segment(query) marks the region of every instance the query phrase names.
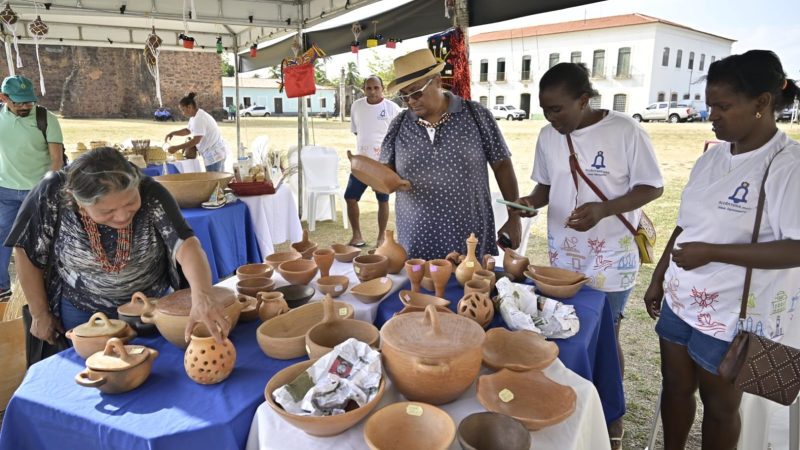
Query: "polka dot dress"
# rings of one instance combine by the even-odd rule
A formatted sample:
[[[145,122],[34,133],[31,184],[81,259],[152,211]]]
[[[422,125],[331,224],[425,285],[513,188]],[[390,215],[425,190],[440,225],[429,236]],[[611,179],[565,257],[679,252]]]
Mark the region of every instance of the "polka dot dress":
[[[410,109],[398,116],[392,123],[383,143],[380,162],[394,165],[401,178],[411,181],[411,191],[396,193],[396,219],[398,239],[408,252],[410,258],[436,259],[443,258],[451,251],[466,252],[466,238],[473,232],[479,240],[477,252],[479,258],[486,253],[497,254],[495,243],[496,239],[488,177],[490,169],[487,165],[510,157],[510,153],[494,118],[487,109],[474,102],[468,102],[457,96],[446,93],[450,101],[448,109],[450,116],[435,132],[432,143],[428,128],[418,123],[418,118]]]

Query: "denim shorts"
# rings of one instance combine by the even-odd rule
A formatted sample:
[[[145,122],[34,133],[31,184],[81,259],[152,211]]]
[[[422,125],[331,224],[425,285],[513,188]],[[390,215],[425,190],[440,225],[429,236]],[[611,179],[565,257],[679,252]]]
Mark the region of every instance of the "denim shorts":
[[[623,317],[624,319],[624,310],[633,288],[624,291],[610,292],[605,293],[610,306],[613,320],[616,326]]]
[[[666,301],[663,301],[660,316],[656,325],[655,330],[659,337],[669,342],[686,347],[689,355],[696,364],[714,375],[718,375],[717,369],[731,343],[710,336],[694,328],[679,317],[669,308]]]
[[[347,187],[344,194],[344,198],[348,200],[354,200],[359,201],[368,186],[356,178],[351,174],[348,181]],[[375,195],[378,202],[389,202],[389,195],[387,194],[375,192]]]

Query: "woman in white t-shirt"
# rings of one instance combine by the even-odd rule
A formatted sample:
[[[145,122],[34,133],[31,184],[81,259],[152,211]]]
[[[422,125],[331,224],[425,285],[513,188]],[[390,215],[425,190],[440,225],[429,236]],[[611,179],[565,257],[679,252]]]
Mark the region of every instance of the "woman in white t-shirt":
[[[583,64],[561,63],[552,67],[541,77],[539,100],[546,118],[550,123],[541,130],[537,143],[532,178],[537,184],[529,196],[520,198],[516,202],[536,208],[548,206],[548,244],[550,265],[583,273],[591,279],[589,286],[606,293],[614,320],[617,337],[625,305],[635,283],[640,263],[634,237],[619,216],[623,217],[635,228],[641,217],[641,207],[659,197],[663,191],[663,181],[648,134],[631,118],[618,112],[592,108],[590,99],[598,95],[591,85],[587,68]],[[613,448],[621,447],[622,418],[610,418],[615,421],[608,426]],[[572,151],[576,155],[578,168],[610,201],[603,201],[576,170],[574,176],[570,163]],[[621,370],[624,370],[624,358],[617,342]]]
[[[197,107],[195,99],[197,93],[191,92],[179,101],[179,108],[182,114],[190,118],[187,128],[171,132],[166,137],[165,141],[170,141],[173,136],[183,136],[192,135],[191,139],[181,144],[171,146],[167,149],[170,154],[183,150],[188,150],[192,153],[198,153],[202,155],[207,172],[218,172],[223,171],[224,163],[227,153],[227,145],[222,138],[220,130],[214,118],[204,110]]]
[[[685,446],[696,408],[695,393],[699,389],[704,408],[703,421],[703,448],[733,449],[737,444],[741,423],[738,411],[742,392],[718,375],[717,369],[739,327],[795,347],[800,340],[800,330],[794,323],[794,312],[800,294],[800,145],[776,127],[774,112],[792,103],[800,91],[795,83],[787,79],[779,59],[771,51],[753,50],[740,55],[733,55],[710,64],[707,77],[706,98],[715,135],[722,143],[711,148],[698,159],[683,192],[676,227],[655,270],[644,300],[651,318],[659,317],[656,327],[660,340],[663,391],[661,409],[664,431],[665,449],[681,449]],[[757,244],[751,242],[762,179],[771,161],[765,188],[765,201]],[[746,321],[740,324],[739,319],[746,267],[753,267]]]

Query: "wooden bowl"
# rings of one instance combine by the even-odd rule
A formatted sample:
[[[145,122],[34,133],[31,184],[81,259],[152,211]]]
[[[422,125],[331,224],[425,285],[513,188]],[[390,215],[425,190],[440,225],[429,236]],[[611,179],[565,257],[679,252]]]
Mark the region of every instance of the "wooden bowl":
[[[296,260],[302,258],[301,254],[297,252],[292,250],[293,251],[277,252],[270,255],[265,258],[265,263],[268,264],[274,268],[277,268],[279,264],[288,261]]]
[[[399,402],[387,406],[379,410],[368,419],[364,428],[364,437],[370,449],[377,450],[421,449],[432,450],[447,450],[455,437],[455,424],[448,414],[439,408],[425,403],[409,402]]]
[[[486,332],[486,339],[483,345],[483,364],[490,369],[497,371],[504,369],[515,371],[541,370],[547,367],[558,357],[559,349],[555,343],[547,340],[540,334],[528,330],[510,331],[504,328],[494,328]]]
[[[287,413],[272,397],[272,393],[278,388],[292,381],[316,361],[310,360],[294,364],[279,371],[270,379],[265,388],[265,397],[268,404],[280,417],[293,426],[302,430],[311,436],[332,436],[337,435],[354,426],[369,414],[379,403],[385,391],[385,381],[382,379],[375,397],[369,402],[363,406],[339,415],[327,416],[304,416]]]
[[[274,289],[274,291],[282,293],[286,302],[290,308],[295,308],[306,304],[315,293],[315,288],[305,285],[287,285]]]
[[[332,244],[330,248],[334,250],[334,257],[337,261],[341,262],[348,263],[352,262],[355,257],[360,255],[361,251],[362,250],[357,247],[341,244]]]
[[[477,386],[477,396],[479,401],[487,410],[511,416],[524,424],[527,429],[534,431],[559,423],[569,417],[575,411],[577,395],[571,387],[559,384],[546,377],[541,371],[533,370],[522,372],[516,372],[504,369],[494,374],[479,376]]]
[[[291,310],[284,314],[279,315],[263,323],[258,327],[256,335],[259,346],[266,355],[278,359],[291,359],[306,356],[305,343],[305,334],[315,325],[323,320],[324,316],[323,303],[313,303]],[[334,301],[336,314],[341,318],[352,318],[354,314],[354,308],[345,302]]]
[[[554,267],[534,265],[529,265],[527,269],[532,275],[533,279],[539,279],[550,285],[572,285],[577,283],[587,277],[582,273]]]
[[[313,260],[303,259],[297,259],[299,260],[287,261],[282,263],[278,266],[277,270],[286,281],[294,285],[308,285],[310,282],[318,272],[318,266]]]
[[[256,298],[258,292],[269,292],[275,287],[275,280],[268,278],[249,278],[247,279],[243,279],[237,282],[236,287],[238,293]]]
[[[472,414],[463,419],[458,427],[457,436],[459,442],[464,450],[527,450],[531,448],[531,434],[522,423],[517,420],[502,414],[490,412],[481,412]]]
[[[316,281],[319,292],[335,298],[346,292],[349,285],[349,279],[347,276],[339,275],[333,275],[325,277],[321,277]]]
[[[387,277],[389,260],[386,256],[374,254],[370,255],[369,254],[355,257],[353,261],[354,270],[358,278],[363,282],[382,277]]]
[[[542,294],[549,297],[562,298],[570,298],[577,294],[581,287],[589,281],[587,277],[575,284],[558,286],[551,285],[535,279],[534,278],[533,282]]]
[[[381,277],[370,280],[357,285],[351,289],[351,293],[361,301],[368,304],[376,302],[383,298],[391,290],[393,283],[391,279],[386,277]]]
[[[448,300],[438,297],[408,290],[402,290],[399,294],[399,298],[404,305],[416,307],[423,311],[425,307],[430,304],[437,306],[448,307],[452,303]]]
[[[367,156],[355,155],[348,151],[347,155],[350,161],[352,175],[363,183],[368,185],[376,191],[381,193],[390,194],[397,190],[402,184],[408,184],[408,182],[401,179],[397,173],[385,165]]]
[[[250,278],[270,278],[274,271],[273,267],[269,264],[265,263],[256,263],[254,264],[248,264],[241,266],[237,269],[236,274],[239,280],[242,280]]]
[[[204,202],[208,201],[210,196],[218,184],[224,188],[233,177],[233,174],[224,172],[200,172],[196,173],[185,173],[164,175],[152,177],[165,187],[175,199],[181,208],[197,208]]]

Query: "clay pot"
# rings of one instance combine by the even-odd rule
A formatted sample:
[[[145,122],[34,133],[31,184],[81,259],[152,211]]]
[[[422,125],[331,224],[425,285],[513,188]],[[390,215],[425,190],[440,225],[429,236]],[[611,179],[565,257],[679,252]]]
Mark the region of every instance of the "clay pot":
[[[216,384],[226,379],[233,370],[236,360],[236,350],[232,343],[227,337],[220,344],[216,341],[204,324],[198,324],[194,329],[191,335],[191,339],[184,356],[184,367],[188,376],[194,381],[200,384]]]
[[[335,252],[331,249],[318,249],[313,252],[313,259],[319,269],[321,277],[326,277],[330,275],[329,270],[332,265],[334,260]]]
[[[66,332],[66,337],[71,340],[75,350],[82,358],[86,359],[96,353],[104,350],[109,339],[114,338],[120,338],[125,344],[137,335],[135,331],[124,321],[115,319],[109,319],[103,312],[98,312],[93,314],[87,322],[76,327]]]
[[[473,275],[473,280],[486,280],[489,284],[489,293],[493,292],[495,287],[496,279],[496,275],[494,271],[489,270],[485,269],[476,270]]]
[[[354,270],[358,278],[363,282],[386,276],[388,272],[389,261],[387,257],[382,255],[372,254],[374,255],[364,255],[358,256],[353,260]]]
[[[136,292],[132,295],[131,302],[122,305],[117,308],[118,318],[126,323],[134,329],[139,336],[147,336],[155,334],[157,330],[154,324],[148,324],[141,321],[141,316],[144,312],[151,311],[155,307],[148,297],[141,292]]]
[[[464,450],[527,450],[531,448],[531,434],[521,422],[502,414],[490,412],[482,412],[472,414],[463,419],[458,427],[457,436],[459,442]]]
[[[256,263],[254,264],[248,264],[241,266],[236,270],[236,274],[239,280],[242,280],[252,278],[270,278],[272,275],[274,270],[270,264],[264,263]]]
[[[468,281],[467,281],[464,287],[464,294],[467,295],[473,293],[490,294],[490,285],[487,280],[477,279],[473,279]]]
[[[241,294],[254,297],[260,292],[269,292],[275,287],[275,280],[268,278],[249,278],[238,281],[236,285],[237,291]]]
[[[256,334],[258,345],[267,356],[278,359],[292,359],[306,355],[305,344],[305,334],[315,325],[324,319],[324,311],[322,303],[313,303],[291,310],[284,314],[279,315],[261,324],[257,330]],[[354,308],[345,302],[335,301],[334,303],[336,314],[341,318],[348,319],[354,316]]]
[[[434,406],[422,403],[406,402],[399,402],[384,407],[371,416],[364,425],[364,437],[370,449],[377,450],[412,449],[439,450],[447,450],[455,437],[455,425],[451,417],[444,411]]]
[[[375,250],[375,254],[385,256],[389,259],[388,268],[388,273],[395,274],[399,273],[403,269],[405,261],[408,259],[406,249],[394,240],[394,230],[385,230],[384,234],[385,238],[381,246]]]
[[[465,295],[459,302],[457,306],[457,310],[458,314],[474,321],[484,328],[490,324],[494,316],[494,306],[489,296],[485,293],[474,292]]]
[[[479,377],[477,385],[477,399],[487,410],[507,415],[516,419],[523,423],[528,430],[536,431],[545,427],[559,423],[569,417],[575,410],[577,397],[575,391],[570,387],[559,384],[546,377],[541,371],[533,370],[522,372],[516,372],[506,369],[492,374]]]
[[[524,279],[524,272],[530,263],[528,258],[517,253],[513,250],[509,249],[504,249],[505,254],[503,261],[503,269],[512,276],[512,281],[520,281]]]
[[[348,276],[338,275],[326,276],[321,277],[316,281],[318,289],[321,293],[328,295],[335,298],[346,292],[349,285],[349,280]]]
[[[318,266],[314,261],[303,259],[290,261],[281,263],[277,268],[277,270],[284,279],[291,284],[296,285],[307,285],[316,275],[318,271]]]
[[[424,276],[425,270],[424,271],[425,260],[421,259],[411,259],[404,262],[406,273],[411,283],[411,292],[419,292],[420,290],[422,280]]]
[[[378,329],[373,325],[367,322],[354,319],[340,319],[336,313],[333,299],[327,295],[323,300],[324,316],[323,320],[308,331],[305,336],[306,350],[310,359],[315,359],[321,357],[332,350],[336,346],[350,338],[354,338],[376,349],[380,336]]]
[[[332,244],[331,247],[335,252],[334,257],[337,261],[346,263],[350,263],[356,256],[360,255],[361,251],[362,250],[357,247],[341,244]]]
[[[393,284],[392,280],[386,277],[381,277],[359,284],[351,289],[351,293],[363,303],[368,304],[379,301],[391,291]]]
[[[410,305],[404,305],[402,309],[394,314],[395,315],[405,314],[415,312],[424,312],[426,307],[421,307]],[[436,305],[435,308],[437,312],[444,314],[455,314],[449,307],[445,306],[440,306]]]
[[[455,400],[472,384],[480,369],[482,355],[481,348],[485,334],[480,325],[473,321],[455,314],[439,314],[433,305],[428,305],[423,313],[414,312],[395,316],[386,323],[381,330],[381,347],[384,366],[398,391],[410,400],[427,402],[433,404],[441,404]]]
[[[303,239],[302,241],[291,244],[291,247],[296,251],[301,254],[303,259],[311,259],[314,251],[317,250],[318,246],[316,242],[310,241],[308,235],[308,230],[303,230]]]
[[[258,317],[264,322],[289,311],[290,309],[284,297],[282,292],[263,292],[258,295],[257,304]]]
[[[279,252],[271,254],[265,258],[265,263],[270,265],[273,269],[277,268],[280,263],[294,260],[301,259],[303,255],[293,250],[291,251]]]
[[[483,263],[482,265],[485,270],[494,271],[496,263],[496,261],[493,255],[489,254],[485,254],[483,257]]]
[[[445,288],[453,271],[453,267],[447,260],[439,259],[428,261],[428,270],[430,274],[430,277],[434,285],[434,289],[436,297],[444,297]]]
[[[264,394],[268,404],[281,418],[293,426],[302,430],[306,433],[313,436],[335,436],[354,426],[368,415],[380,402],[385,390],[385,381],[382,379],[375,397],[369,402],[363,406],[338,415],[326,416],[312,416],[296,415],[287,412],[273,400],[272,394],[278,388],[291,382],[310,367],[315,361],[310,360],[297,363],[283,369],[275,374],[267,383]]]
[[[474,272],[482,268],[479,261],[476,256],[476,249],[478,241],[473,232],[466,241],[467,247],[467,253],[462,261],[458,265],[455,271],[456,278],[461,286],[464,286],[466,282],[471,280]]]
[[[259,318],[258,309],[258,300],[254,297],[246,295],[239,294],[237,297],[237,301],[242,304],[242,308],[240,313],[239,320],[241,322],[246,322],[253,321]]]
[[[347,155],[351,165],[351,172],[355,178],[371,187],[377,192],[390,194],[402,186],[410,186],[409,182],[401,179],[397,173],[385,165],[367,156],[359,155],[354,155],[348,150]]]
[[[106,344],[104,350],[97,352],[89,357],[86,362],[87,368],[75,376],[76,383],[82,386],[96,388],[107,394],[113,394],[127,392],[140,386],[147,378],[151,372],[153,362],[160,352],[156,350],[138,345],[124,345],[123,341],[118,338],[110,338]]]
[[[500,327],[489,330],[486,334],[486,339],[483,346],[483,364],[489,368],[496,371],[507,369],[515,371],[523,371],[546,368],[558,357],[559,351],[557,344],[547,340],[540,334],[527,330],[511,331]]]
[[[402,303],[406,306],[413,306],[424,310],[429,304],[435,306],[448,307],[451,303],[449,300],[433,296],[406,290],[402,290],[399,294],[399,297]]]
[[[586,278],[583,273],[571,271],[566,269],[545,266],[533,265],[529,265],[527,268],[531,275],[529,278],[533,279],[537,279],[551,285],[570,285],[575,284]]]
[[[282,293],[284,298],[290,309],[293,309],[306,304],[313,296],[316,292],[314,288],[306,285],[287,285],[275,289],[274,291]]]
[[[585,278],[575,284],[569,285],[564,285],[556,286],[545,283],[534,278],[533,281],[539,291],[544,295],[548,297],[561,298],[570,298],[576,295],[583,285],[587,283],[590,279]]]

